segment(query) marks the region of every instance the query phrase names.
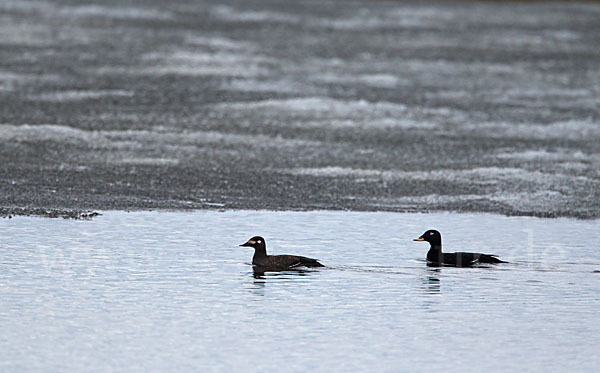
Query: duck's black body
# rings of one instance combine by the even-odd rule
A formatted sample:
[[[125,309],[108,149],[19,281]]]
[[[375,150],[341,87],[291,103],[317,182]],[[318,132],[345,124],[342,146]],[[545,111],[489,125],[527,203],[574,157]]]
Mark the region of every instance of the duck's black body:
[[[478,253],[463,252],[447,253],[442,253],[441,250],[438,250],[431,248],[427,254],[427,260],[434,265],[446,265],[463,267],[483,263],[495,264],[498,263],[507,263],[499,259],[494,255]]]
[[[255,251],[252,262],[252,265],[272,270],[280,270],[291,269],[299,267],[325,267],[315,259],[301,256],[289,255],[267,255],[265,241],[261,236],[256,236],[239,246],[253,247]]]
[[[487,264],[508,263],[501,260],[494,255],[478,253],[463,252],[447,253],[443,253],[442,250],[441,234],[435,230],[428,230],[420,237],[413,241],[426,241],[430,243],[430,248],[427,254],[427,259],[429,264],[435,266],[440,266],[445,265],[449,266],[466,267],[481,264]]]

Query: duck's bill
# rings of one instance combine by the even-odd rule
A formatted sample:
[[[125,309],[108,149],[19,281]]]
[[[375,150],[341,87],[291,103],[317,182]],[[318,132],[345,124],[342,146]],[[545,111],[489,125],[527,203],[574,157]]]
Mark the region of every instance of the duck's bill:
[[[413,239],[413,241],[426,241],[424,239],[420,237],[420,238]]]
[[[238,245],[241,247],[247,247],[252,246],[248,243],[250,242],[247,242],[242,244]]]
[[[245,243],[238,246],[245,247],[252,247],[256,242],[252,240],[250,240]]]

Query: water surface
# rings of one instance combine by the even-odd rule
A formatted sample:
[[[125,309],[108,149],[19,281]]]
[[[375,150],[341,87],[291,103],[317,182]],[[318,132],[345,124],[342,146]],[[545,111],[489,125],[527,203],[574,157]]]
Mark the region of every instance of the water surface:
[[[600,237],[600,221],[557,220],[479,214],[400,214],[396,213],[211,211],[189,212],[107,212],[91,221],[62,220],[21,217],[0,220],[0,371],[164,371],[168,370],[243,371],[285,370],[290,371],[424,371],[541,370],[550,366],[556,370],[593,370],[600,364],[597,313],[600,302],[600,258],[596,244]],[[480,251],[495,254],[512,263],[485,268],[428,268],[424,260],[428,244],[410,241],[431,227],[441,230],[447,250]],[[256,233],[264,236],[271,254],[291,253],[319,258],[328,268],[301,272],[252,274],[251,249],[237,246]]]
[[[206,209],[216,203],[230,209],[405,211],[460,211],[555,217],[600,218],[600,4],[596,2],[402,1],[325,1],[203,0],[103,1],[93,5],[71,0],[0,1],[0,206],[29,206],[108,210],[185,208]]]

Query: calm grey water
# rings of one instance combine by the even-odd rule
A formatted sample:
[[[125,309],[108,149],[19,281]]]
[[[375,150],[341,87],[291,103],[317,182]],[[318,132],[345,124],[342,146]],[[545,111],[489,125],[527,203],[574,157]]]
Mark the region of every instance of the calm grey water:
[[[556,220],[476,214],[413,214],[334,212],[115,212],[111,211],[89,222],[21,217],[0,220],[0,371],[231,371],[283,370],[288,371],[426,371],[541,370],[593,370],[600,366],[598,312],[600,304],[600,221]],[[512,263],[489,268],[428,268],[423,259],[429,245],[410,241],[429,227],[441,230],[447,250],[481,251],[493,253]],[[252,250],[236,246],[256,233],[265,236],[270,253],[291,253],[320,258],[329,268],[300,273],[272,273],[255,279],[250,265]]]

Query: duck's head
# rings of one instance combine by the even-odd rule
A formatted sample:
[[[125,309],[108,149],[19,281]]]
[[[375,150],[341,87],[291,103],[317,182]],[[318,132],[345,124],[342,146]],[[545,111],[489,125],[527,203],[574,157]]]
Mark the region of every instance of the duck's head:
[[[245,243],[238,246],[249,247],[251,247],[255,249],[264,249],[266,248],[266,244],[264,238],[260,236],[255,236],[251,238]]]
[[[441,235],[439,231],[435,230],[429,230],[424,233],[418,238],[417,238],[412,241],[424,241],[428,242],[433,246],[441,246]]]

